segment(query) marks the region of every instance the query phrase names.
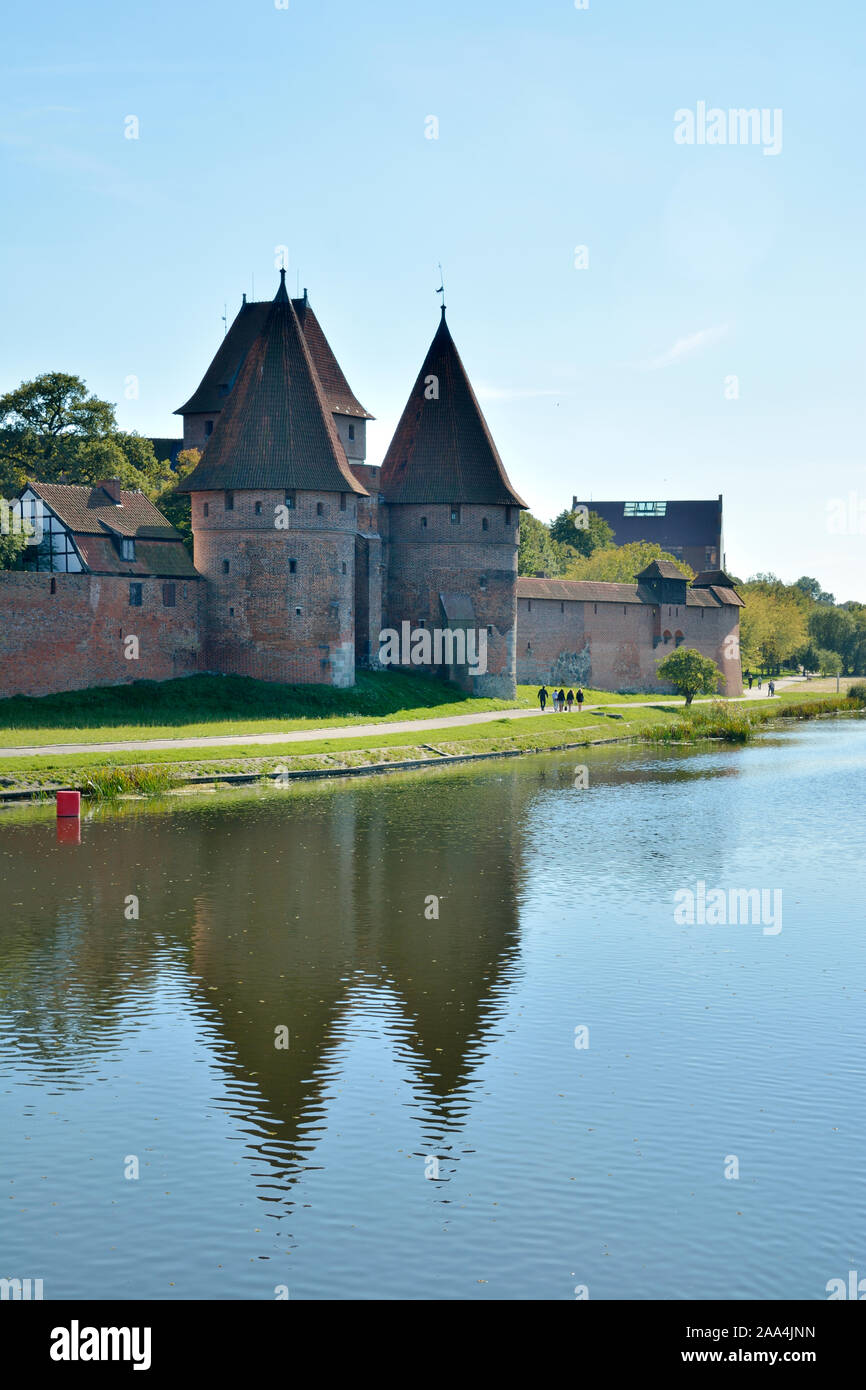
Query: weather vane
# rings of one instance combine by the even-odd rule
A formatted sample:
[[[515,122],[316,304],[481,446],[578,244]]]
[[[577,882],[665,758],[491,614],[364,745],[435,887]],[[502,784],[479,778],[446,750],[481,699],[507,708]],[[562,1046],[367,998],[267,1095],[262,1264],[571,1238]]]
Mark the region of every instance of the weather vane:
[[[440,286],[436,293],[442,295],[441,307],[445,309],[445,298],[444,275],[443,275],[441,263],[439,263],[438,267],[440,275]]]

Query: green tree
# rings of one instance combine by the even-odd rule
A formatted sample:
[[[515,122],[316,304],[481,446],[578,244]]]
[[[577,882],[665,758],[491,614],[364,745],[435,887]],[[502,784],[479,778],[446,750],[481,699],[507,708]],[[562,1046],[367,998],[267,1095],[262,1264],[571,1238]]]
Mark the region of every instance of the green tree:
[[[809,633],[815,646],[820,650],[837,652],[842,659],[844,670],[850,671],[856,660],[855,652],[859,644],[859,635],[858,626],[851,612],[839,607],[821,605],[814,607],[808,618]]]
[[[815,654],[815,667],[822,676],[837,676],[842,673],[843,663],[841,656],[837,652],[818,649]]]
[[[188,476],[199,461],[201,456],[200,451],[193,449],[181,451],[178,455],[176,469],[167,483],[155,499],[155,504],[182,536],[189,553],[193,554],[193,542],[191,524],[191,499],[189,494],[177,491],[178,484]]]
[[[632,542],[621,546],[609,546],[596,550],[590,556],[572,555],[566,564],[565,577],[569,579],[586,579],[613,582],[633,583],[637,574],[654,560],[665,560],[673,562],[686,579],[693,579],[694,573],[690,567],[663,550],[657,543]]]
[[[137,434],[118,430],[113,405],[88,393],[84,380],[66,373],[49,372],[23,384],[0,398],[0,496],[13,497],[29,477],[45,482],[95,483],[106,477],[118,477],[125,488],[142,491],[153,498],[168,481],[171,470],[167,461],[157,461],[151,442]]]
[[[535,577],[558,577],[564,573],[568,557],[568,552],[565,546],[553,539],[547,526],[528,512],[521,514],[519,533],[518,574]]]
[[[554,540],[570,548],[582,556],[589,556],[597,550],[611,545],[614,538],[614,532],[608,523],[595,512],[589,511],[585,527],[577,523],[585,514],[564,510],[550,523],[549,530]]]
[[[823,603],[833,605],[835,596],[823,590],[818,580],[803,575],[795,583],[793,587],[801,591],[812,603]]]
[[[658,674],[661,679],[673,685],[676,691],[684,696],[686,705],[690,705],[696,694],[712,694],[717,692],[722,673],[713,661],[694,649],[684,647],[680,647],[663,660],[658,667]]]
[[[809,634],[807,624],[808,601],[799,589],[785,585],[773,575],[754,578],[742,586],[741,594],[745,604],[740,616],[740,644],[744,667],[776,672],[788,661],[794,661],[798,652],[807,642]]]
[[[25,547],[27,538],[22,530],[9,520],[8,507],[0,510],[0,571],[13,568]]]

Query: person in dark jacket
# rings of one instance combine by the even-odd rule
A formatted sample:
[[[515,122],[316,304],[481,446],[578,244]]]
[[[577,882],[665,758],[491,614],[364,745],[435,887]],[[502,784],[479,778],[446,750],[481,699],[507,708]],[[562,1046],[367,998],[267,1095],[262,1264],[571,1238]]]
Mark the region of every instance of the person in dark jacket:
[[[573,690],[569,689],[566,696],[566,703],[568,712],[572,712],[574,701],[574,694]]]
[[[582,710],[582,706],[585,700],[585,696],[582,688],[578,688],[576,696],[579,711]]]
[[[543,686],[537,691],[537,696],[541,711],[544,712],[548,698],[548,693],[545,687]]]

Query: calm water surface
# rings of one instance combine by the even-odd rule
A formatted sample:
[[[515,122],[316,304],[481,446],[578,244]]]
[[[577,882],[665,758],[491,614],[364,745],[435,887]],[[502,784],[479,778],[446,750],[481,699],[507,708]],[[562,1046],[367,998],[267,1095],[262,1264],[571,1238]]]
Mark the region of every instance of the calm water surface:
[[[45,1298],[273,1298],[279,1285],[301,1298],[571,1298],[582,1283],[593,1298],[826,1298],[826,1281],[866,1267],[864,1092],[866,722],[853,719],[800,726],[747,747],[698,751],[607,748],[349,783],[124,805],[83,820],[80,844],[57,843],[52,810],[0,815],[0,1047],[0,1275],[44,1279]],[[673,894],[700,879],[709,886],[783,888],[783,927],[677,925]],[[589,767],[589,788],[574,788],[577,761]],[[724,1178],[728,1156],[739,1159],[739,1180]],[[589,1048],[574,1047],[577,1028],[589,1028]],[[129,895],[139,898],[138,920],[125,916]],[[274,1047],[278,1028],[288,1029],[288,1049]]]

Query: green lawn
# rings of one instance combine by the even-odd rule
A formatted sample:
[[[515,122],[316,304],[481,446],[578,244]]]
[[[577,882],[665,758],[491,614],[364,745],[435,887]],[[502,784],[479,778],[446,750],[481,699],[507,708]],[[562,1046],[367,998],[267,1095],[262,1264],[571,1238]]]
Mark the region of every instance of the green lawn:
[[[282,685],[242,677],[196,676],[165,682],[137,682],[129,686],[105,687],[41,697],[14,697],[0,701],[0,747],[68,742],[83,743],[282,732],[312,726],[316,729],[371,722],[393,722],[536,706],[536,687],[519,686],[517,701],[475,698],[431,677],[394,672],[358,672],[355,687],[341,691],[328,686]],[[645,695],[630,696],[587,689],[587,702],[613,704],[629,700],[654,701],[659,696]]]
[[[356,739],[312,739],[293,744],[245,745],[196,749],[171,749],[136,752],[22,755],[0,756],[0,785],[12,786],[43,785],[82,785],[92,770],[119,767],[172,765],[179,776],[205,775],[211,772],[273,770],[276,764],[289,768],[309,766],[353,766],[357,760],[354,755],[381,753],[381,758],[364,757],[361,761],[377,761],[396,756],[401,758],[445,754],[547,747],[583,739],[625,738],[650,723],[669,721],[675,714],[657,707],[630,711],[621,720],[597,713],[554,715],[550,713],[516,722],[504,719],[466,728],[465,736],[457,729],[395,733]]]

